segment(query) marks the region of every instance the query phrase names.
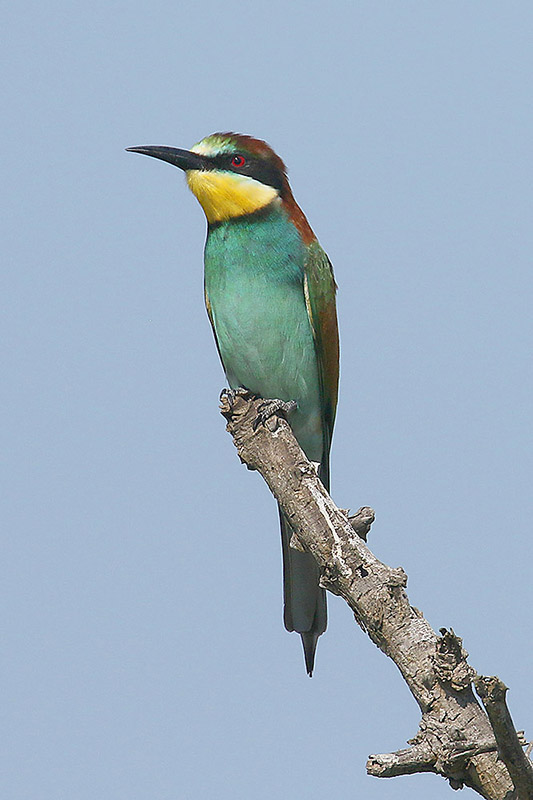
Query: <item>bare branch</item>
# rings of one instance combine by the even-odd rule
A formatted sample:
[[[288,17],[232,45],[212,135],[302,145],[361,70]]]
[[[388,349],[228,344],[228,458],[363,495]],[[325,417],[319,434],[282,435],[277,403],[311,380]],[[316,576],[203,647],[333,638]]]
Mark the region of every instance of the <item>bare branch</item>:
[[[533,767],[523,748],[525,742],[521,742],[518,734],[515,729],[506,701],[507,688],[498,677],[486,677],[477,675],[474,679],[474,686],[483,703],[493,729],[500,753],[509,771],[516,789],[518,800],[531,800],[533,796]]]
[[[421,772],[434,772],[436,760],[434,755],[426,744],[421,744],[389,754],[370,755],[366,766],[368,774],[377,777],[393,777]]]
[[[432,771],[447,778],[454,789],[467,785],[489,800],[518,800],[511,778],[499,751],[489,720],[474,696],[471,685],[473,671],[467,663],[461,640],[451,631],[442,630],[440,638],[418,610],[410,605],[405,589],[407,578],[402,568],[391,568],[379,561],[355,532],[346,513],[335,506],[295,439],[287,422],[280,416],[263,418],[263,424],[254,426],[262,401],[244,390],[222,394],[222,410],[242,462],[261,473],[291,524],[294,532],[294,544],[311,552],[321,569],[323,586],[346,600],[360,626],[380,649],[395,662],[420,708],[422,716],[419,729],[409,748],[392,754],[370,757],[367,767],[370,774],[388,776],[420,771]],[[374,517],[364,509],[360,516]]]

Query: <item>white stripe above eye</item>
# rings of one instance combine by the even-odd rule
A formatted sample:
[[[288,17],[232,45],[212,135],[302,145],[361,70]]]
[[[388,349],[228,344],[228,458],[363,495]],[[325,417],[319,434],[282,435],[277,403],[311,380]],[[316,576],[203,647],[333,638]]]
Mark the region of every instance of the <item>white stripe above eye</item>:
[[[235,149],[235,145],[231,142],[221,137],[214,137],[210,136],[191,147],[191,152],[201,155],[212,156],[231,152]]]

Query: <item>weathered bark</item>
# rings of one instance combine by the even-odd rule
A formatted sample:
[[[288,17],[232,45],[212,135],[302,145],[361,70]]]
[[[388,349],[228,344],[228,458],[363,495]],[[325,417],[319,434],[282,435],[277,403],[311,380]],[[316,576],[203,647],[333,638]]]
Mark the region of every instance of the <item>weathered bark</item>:
[[[365,507],[349,520],[346,512],[336,507],[295,439],[287,422],[277,413],[260,426],[256,425],[258,406],[265,403],[244,390],[222,393],[222,410],[241,459],[249,468],[260,472],[288,518],[294,531],[294,544],[312,553],[322,571],[322,586],[345,599],[353,611],[356,621],[378,647],[395,662],[423,713],[419,729],[408,748],[390,754],[370,755],[366,770],[370,775],[386,777],[430,771],[445,776],[455,790],[467,785],[489,800],[523,800],[526,796],[517,793],[495,738],[489,719],[473,694],[471,683],[476,672],[466,662],[467,655],[454,632],[442,629],[439,637],[418,610],[410,605],[405,589],[407,578],[402,568],[391,568],[380,562],[364,543],[373,517],[373,510]]]
[[[533,767],[523,748],[526,743],[523,736],[516,732],[506,701],[507,687],[496,677],[486,677],[477,675],[474,679],[474,685],[477,693],[482,701],[490,721],[502,757],[508,769],[515,787],[519,800],[530,800],[533,796]]]

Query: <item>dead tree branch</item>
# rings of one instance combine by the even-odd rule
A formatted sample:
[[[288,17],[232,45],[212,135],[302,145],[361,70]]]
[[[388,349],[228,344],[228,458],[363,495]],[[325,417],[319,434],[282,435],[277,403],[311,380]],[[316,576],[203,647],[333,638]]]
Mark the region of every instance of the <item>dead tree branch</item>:
[[[369,756],[367,772],[373,776],[387,777],[418,772],[434,772],[447,778],[453,788],[470,787],[487,800],[521,800],[527,796],[517,793],[488,718],[473,694],[471,683],[475,674],[469,665],[459,637],[443,628],[438,636],[419,611],[410,605],[405,589],[407,578],[402,568],[392,568],[380,562],[367,547],[364,540],[373,519],[372,509],[364,508],[352,519],[335,506],[295,439],[287,422],[277,413],[257,427],[258,406],[265,403],[245,391],[223,393],[221,408],[241,460],[250,469],[259,471],[290,521],[294,534],[294,544],[311,552],[321,568],[323,586],[346,600],[360,626],[380,649],[395,662],[421,710],[420,728],[408,747],[394,753]]]
[[[526,742],[516,731],[506,702],[506,696],[507,688],[498,677],[485,677],[477,675],[474,680],[475,689],[482,701],[488,716],[502,757],[512,778],[519,800],[531,800],[533,796],[533,767],[523,748]]]

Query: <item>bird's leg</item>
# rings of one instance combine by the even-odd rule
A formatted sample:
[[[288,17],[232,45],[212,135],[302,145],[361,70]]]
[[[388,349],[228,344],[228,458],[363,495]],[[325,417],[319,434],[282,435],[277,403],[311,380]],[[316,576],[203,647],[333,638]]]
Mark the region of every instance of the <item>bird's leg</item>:
[[[297,408],[297,402],[293,400],[287,402],[279,399],[270,399],[265,401],[259,406],[257,416],[253,424],[253,429],[256,431],[260,424],[264,425],[268,419],[276,415],[281,415],[286,418],[288,414]]]

